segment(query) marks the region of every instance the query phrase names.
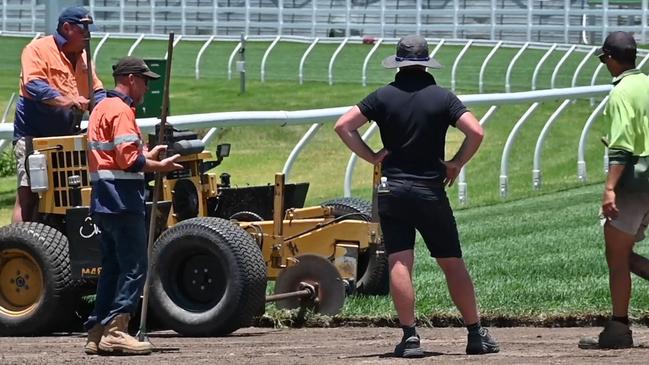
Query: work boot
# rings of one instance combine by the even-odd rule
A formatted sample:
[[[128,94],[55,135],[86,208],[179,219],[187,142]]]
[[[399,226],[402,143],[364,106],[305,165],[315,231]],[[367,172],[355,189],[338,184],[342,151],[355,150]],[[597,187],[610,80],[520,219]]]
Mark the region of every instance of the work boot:
[[[491,336],[486,328],[480,328],[479,333],[469,333],[467,342],[466,353],[472,355],[495,353],[499,352],[499,347],[495,339]]]
[[[98,355],[98,345],[101,339],[102,335],[104,331],[104,327],[100,323],[96,323],[88,332],[87,341],[84,347],[85,353],[89,355]]]
[[[578,347],[582,349],[620,349],[633,347],[633,343],[632,332],[629,326],[619,321],[609,320],[605,325],[604,330],[599,334],[598,338],[588,337],[582,338],[579,342]]]
[[[394,354],[397,357],[409,358],[420,357],[424,355],[423,351],[420,346],[420,339],[419,335],[415,335],[407,338],[404,337],[400,343],[395,347]]]
[[[128,324],[131,316],[127,314],[119,314],[110,321],[106,326],[98,346],[101,354],[149,355],[152,351],[153,347],[150,342],[141,342],[128,334]]]

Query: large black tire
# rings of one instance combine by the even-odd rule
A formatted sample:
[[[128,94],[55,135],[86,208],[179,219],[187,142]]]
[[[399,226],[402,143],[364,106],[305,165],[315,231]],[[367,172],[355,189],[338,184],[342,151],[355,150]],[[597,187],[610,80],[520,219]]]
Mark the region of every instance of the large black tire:
[[[72,313],[71,304],[72,284],[68,240],[61,232],[49,226],[39,223],[32,222],[14,224],[0,228],[0,335],[9,335],[14,336],[44,334],[60,328],[64,321],[69,320]]]
[[[153,250],[152,261],[150,301],[152,310],[164,325],[185,336],[219,336],[226,335],[242,327],[250,325],[254,316],[258,314],[259,308],[264,306],[267,277],[267,270],[261,251],[253,238],[237,225],[227,220],[211,217],[201,217],[186,220],[167,230],[156,240]]]
[[[378,247],[373,246],[369,249],[359,254],[358,262],[356,292],[367,295],[387,295],[389,292],[389,274],[388,259],[384,251],[382,240]],[[348,219],[364,219],[369,221],[371,218],[371,203],[362,199],[354,198],[338,198],[321,203],[324,206],[329,206],[334,208],[334,215],[337,217],[353,213],[360,213],[362,216],[350,215]]]

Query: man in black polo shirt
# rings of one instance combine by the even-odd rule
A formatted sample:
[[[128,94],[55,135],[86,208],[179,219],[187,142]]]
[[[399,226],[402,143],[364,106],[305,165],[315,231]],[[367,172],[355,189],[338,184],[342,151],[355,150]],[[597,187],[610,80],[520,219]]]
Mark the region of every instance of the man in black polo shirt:
[[[463,261],[455,219],[444,189],[452,185],[461,168],[476,152],[483,138],[483,130],[474,116],[453,93],[436,85],[433,77],[425,68],[441,68],[440,64],[429,56],[426,39],[415,34],[401,39],[397,46],[397,54],[383,60],[383,66],[390,69],[399,68],[395,81],[373,92],[346,113],[336,122],[335,129],[345,144],[360,157],[373,164],[382,163],[382,180],[387,178],[386,186],[379,190],[379,212],[390,271],[390,291],[404,333],[401,341],[395,348],[395,355],[401,357],[420,357],[423,353],[415,327],[414,292],[412,281],[412,270],[414,259],[415,230],[419,231],[432,255],[444,272],[451,297],[461,314],[469,332],[466,351],[469,355],[499,352],[498,344],[480,324],[472,280]],[[372,151],[360,137],[358,130],[368,119],[378,123],[384,148],[377,152]],[[457,128],[466,136],[460,148],[452,160],[444,161],[446,132],[450,125]]]

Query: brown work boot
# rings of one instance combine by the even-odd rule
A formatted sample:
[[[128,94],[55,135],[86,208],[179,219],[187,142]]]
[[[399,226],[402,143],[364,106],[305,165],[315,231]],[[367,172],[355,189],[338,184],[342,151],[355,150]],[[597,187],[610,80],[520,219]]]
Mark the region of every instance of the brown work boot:
[[[96,323],[88,332],[87,341],[84,347],[85,353],[89,355],[98,355],[98,345],[101,339],[104,329],[104,325],[103,327],[100,323]]]
[[[127,314],[120,314],[113,318],[106,326],[98,346],[101,354],[147,355],[152,352],[153,346],[148,342],[141,342],[128,334],[128,324],[131,316]]]
[[[598,338],[586,337],[582,338],[579,342],[578,347],[582,349],[620,349],[633,347],[633,343],[632,332],[629,326],[623,323],[613,320],[609,320],[605,325],[604,330],[600,333]]]

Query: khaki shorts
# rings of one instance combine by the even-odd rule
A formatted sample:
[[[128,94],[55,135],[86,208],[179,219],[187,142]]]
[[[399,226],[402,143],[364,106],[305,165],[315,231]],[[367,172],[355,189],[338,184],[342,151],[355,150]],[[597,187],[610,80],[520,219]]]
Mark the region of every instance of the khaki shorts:
[[[22,188],[22,186],[26,187],[30,186],[27,170],[26,159],[29,154],[33,151],[32,141],[31,137],[22,137],[15,142],[14,149],[14,153],[16,161],[17,169],[17,186]]]
[[[616,196],[616,205],[619,211],[618,216],[614,219],[609,221],[611,225],[621,231],[634,236],[636,242],[642,241],[645,237],[645,232],[649,223],[649,193],[618,193]]]

